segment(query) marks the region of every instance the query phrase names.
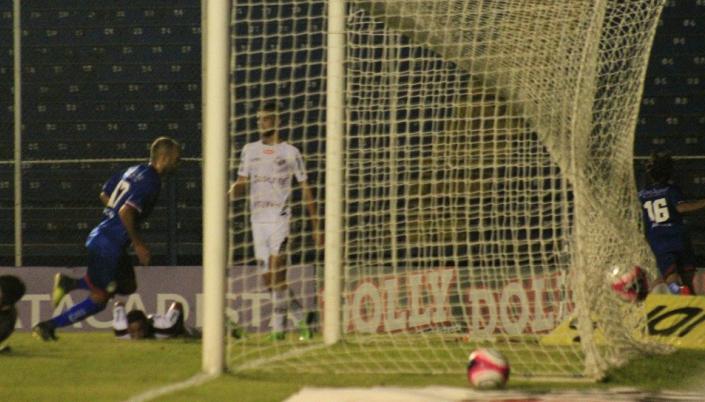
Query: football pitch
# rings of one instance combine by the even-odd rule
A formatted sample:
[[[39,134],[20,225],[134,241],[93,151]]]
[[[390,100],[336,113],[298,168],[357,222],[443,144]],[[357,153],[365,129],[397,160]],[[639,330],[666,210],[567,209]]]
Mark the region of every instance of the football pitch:
[[[58,342],[44,343],[36,340],[26,333],[17,333],[10,340],[11,352],[0,354],[0,399],[4,401],[122,401],[148,390],[189,379],[201,369],[200,342],[189,340],[141,341],[140,342],[115,340],[110,333],[63,333]],[[354,374],[298,374],[289,367],[281,371],[226,374],[211,382],[160,397],[158,401],[230,401],[257,402],[282,401],[305,386],[346,387],[396,386],[419,387],[434,385],[467,387],[464,375]],[[600,383],[549,383],[523,382],[517,379],[510,380],[509,389],[537,393],[559,389],[634,387],[645,390],[702,390],[702,379],[705,372],[705,351],[681,350],[671,355],[655,355],[638,359],[626,367],[611,371],[607,381]]]

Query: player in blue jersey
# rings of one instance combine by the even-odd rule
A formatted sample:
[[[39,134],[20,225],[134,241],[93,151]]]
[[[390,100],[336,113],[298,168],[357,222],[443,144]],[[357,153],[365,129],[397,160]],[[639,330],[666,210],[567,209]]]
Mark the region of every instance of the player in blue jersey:
[[[161,187],[161,177],[175,171],[180,159],[180,145],[174,140],[167,137],[160,137],[151,144],[149,163],[133,166],[111,177],[103,186],[100,198],[104,206],[102,221],[90,233],[86,241],[88,260],[86,275],[78,280],[58,273],[55,277],[52,299],[55,308],[66,293],[76,289],[84,289],[90,292],[89,296],[60,315],[49,320],[38,323],[33,329],[34,336],[43,340],[56,340],[55,329],[73,324],[97,313],[104,309],[109,299],[115,294],[129,294],[134,292],[137,287],[131,259],[127,251],[131,243],[140,265],[150,265],[150,251],[138,231],[139,224],[149,216],[158,197]]]
[[[695,272],[695,259],[689,234],[681,215],[705,208],[705,199],[693,201],[687,201],[678,187],[671,182],[671,177],[673,169],[673,161],[670,155],[664,152],[653,153],[646,165],[646,171],[651,182],[639,192],[639,197],[642,207],[647,239],[655,256],[662,280],[672,294],[693,294],[693,288],[692,279]]]

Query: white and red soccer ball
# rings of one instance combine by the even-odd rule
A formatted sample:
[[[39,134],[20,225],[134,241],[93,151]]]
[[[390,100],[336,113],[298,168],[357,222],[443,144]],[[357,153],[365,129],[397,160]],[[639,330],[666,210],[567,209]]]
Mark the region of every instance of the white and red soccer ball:
[[[479,348],[471,353],[468,360],[467,371],[468,380],[475,388],[482,389],[495,389],[504,387],[508,380],[510,372],[510,368],[508,360],[497,350],[490,348]]]
[[[611,287],[618,297],[623,300],[629,302],[638,302],[643,300],[647,297],[649,290],[648,278],[645,271],[638,266],[633,266],[630,270],[625,270],[619,266],[614,266],[611,273],[612,280]]]

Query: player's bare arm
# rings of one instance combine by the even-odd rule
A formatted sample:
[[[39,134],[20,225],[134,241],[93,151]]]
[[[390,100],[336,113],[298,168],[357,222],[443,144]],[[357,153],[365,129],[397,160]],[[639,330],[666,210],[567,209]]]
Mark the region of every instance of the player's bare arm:
[[[677,212],[682,214],[687,213],[695,212],[702,209],[705,209],[705,199],[701,199],[699,200],[691,201],[679,203],[676,207]]]
[[[104,192],[101,192],[99,196],[99,198],[102,203],[104,207],[108,205],[109,199],[110,198],[109,195]]]
[[[322,246],[324,241],[322,234],[319,227],[319,220],[318,216],[314,197],[312,191],[310,187],[306,181],[301,182],[302,193],[303,199],[308,213],[311,220],[312,232],[314,243],[318,246]]]
[[[233,183],[228,192],[231,199],[239,197],[244,193],[247,186],[248,180],[247,176],[238,176],[238,179]]]
[[[139,261],[143,265],[149,265],[151,257],[151,254],[149,249],[142,239],[137,229],[137,220],[138,210],[127,204],[125,204],[120,208],[119,213],[120,218],[127,232]]]

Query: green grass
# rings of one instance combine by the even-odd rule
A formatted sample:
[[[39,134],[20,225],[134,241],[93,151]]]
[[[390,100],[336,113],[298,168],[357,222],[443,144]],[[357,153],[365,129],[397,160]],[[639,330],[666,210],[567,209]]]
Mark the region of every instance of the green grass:
[[[60,334],[59,342],[47,343],[39,342],[25,333],[18,333],[9,340],[13,350],[8,354],[0,354],[0,401],[120,401],[152,388],[187,379],[200,370],[200,346],[198,342],[178,340],[133,342],[115,340],[110,333]],[[463,375],[357,374],[326,375],[318,374],[299,374],[290,368],[276,372],[249,372],[225,375],[206,384],[162,397],[159,401],[219,401],[266,402],[281,401],[305,386],[374,386],[387,385],[417,387],[431,385],[468,386]],[[596,384],[574,383],[546,383],[526,382],[513,378],[509,385],[510,389],[539,392],[560,388],[604,388],[629,386],[648,390],[679,389],[700,385],[705,371],[705,351],[682,350],[667,356],[656,355],[636,360],[626,367],[611,371],[606,382]]]

